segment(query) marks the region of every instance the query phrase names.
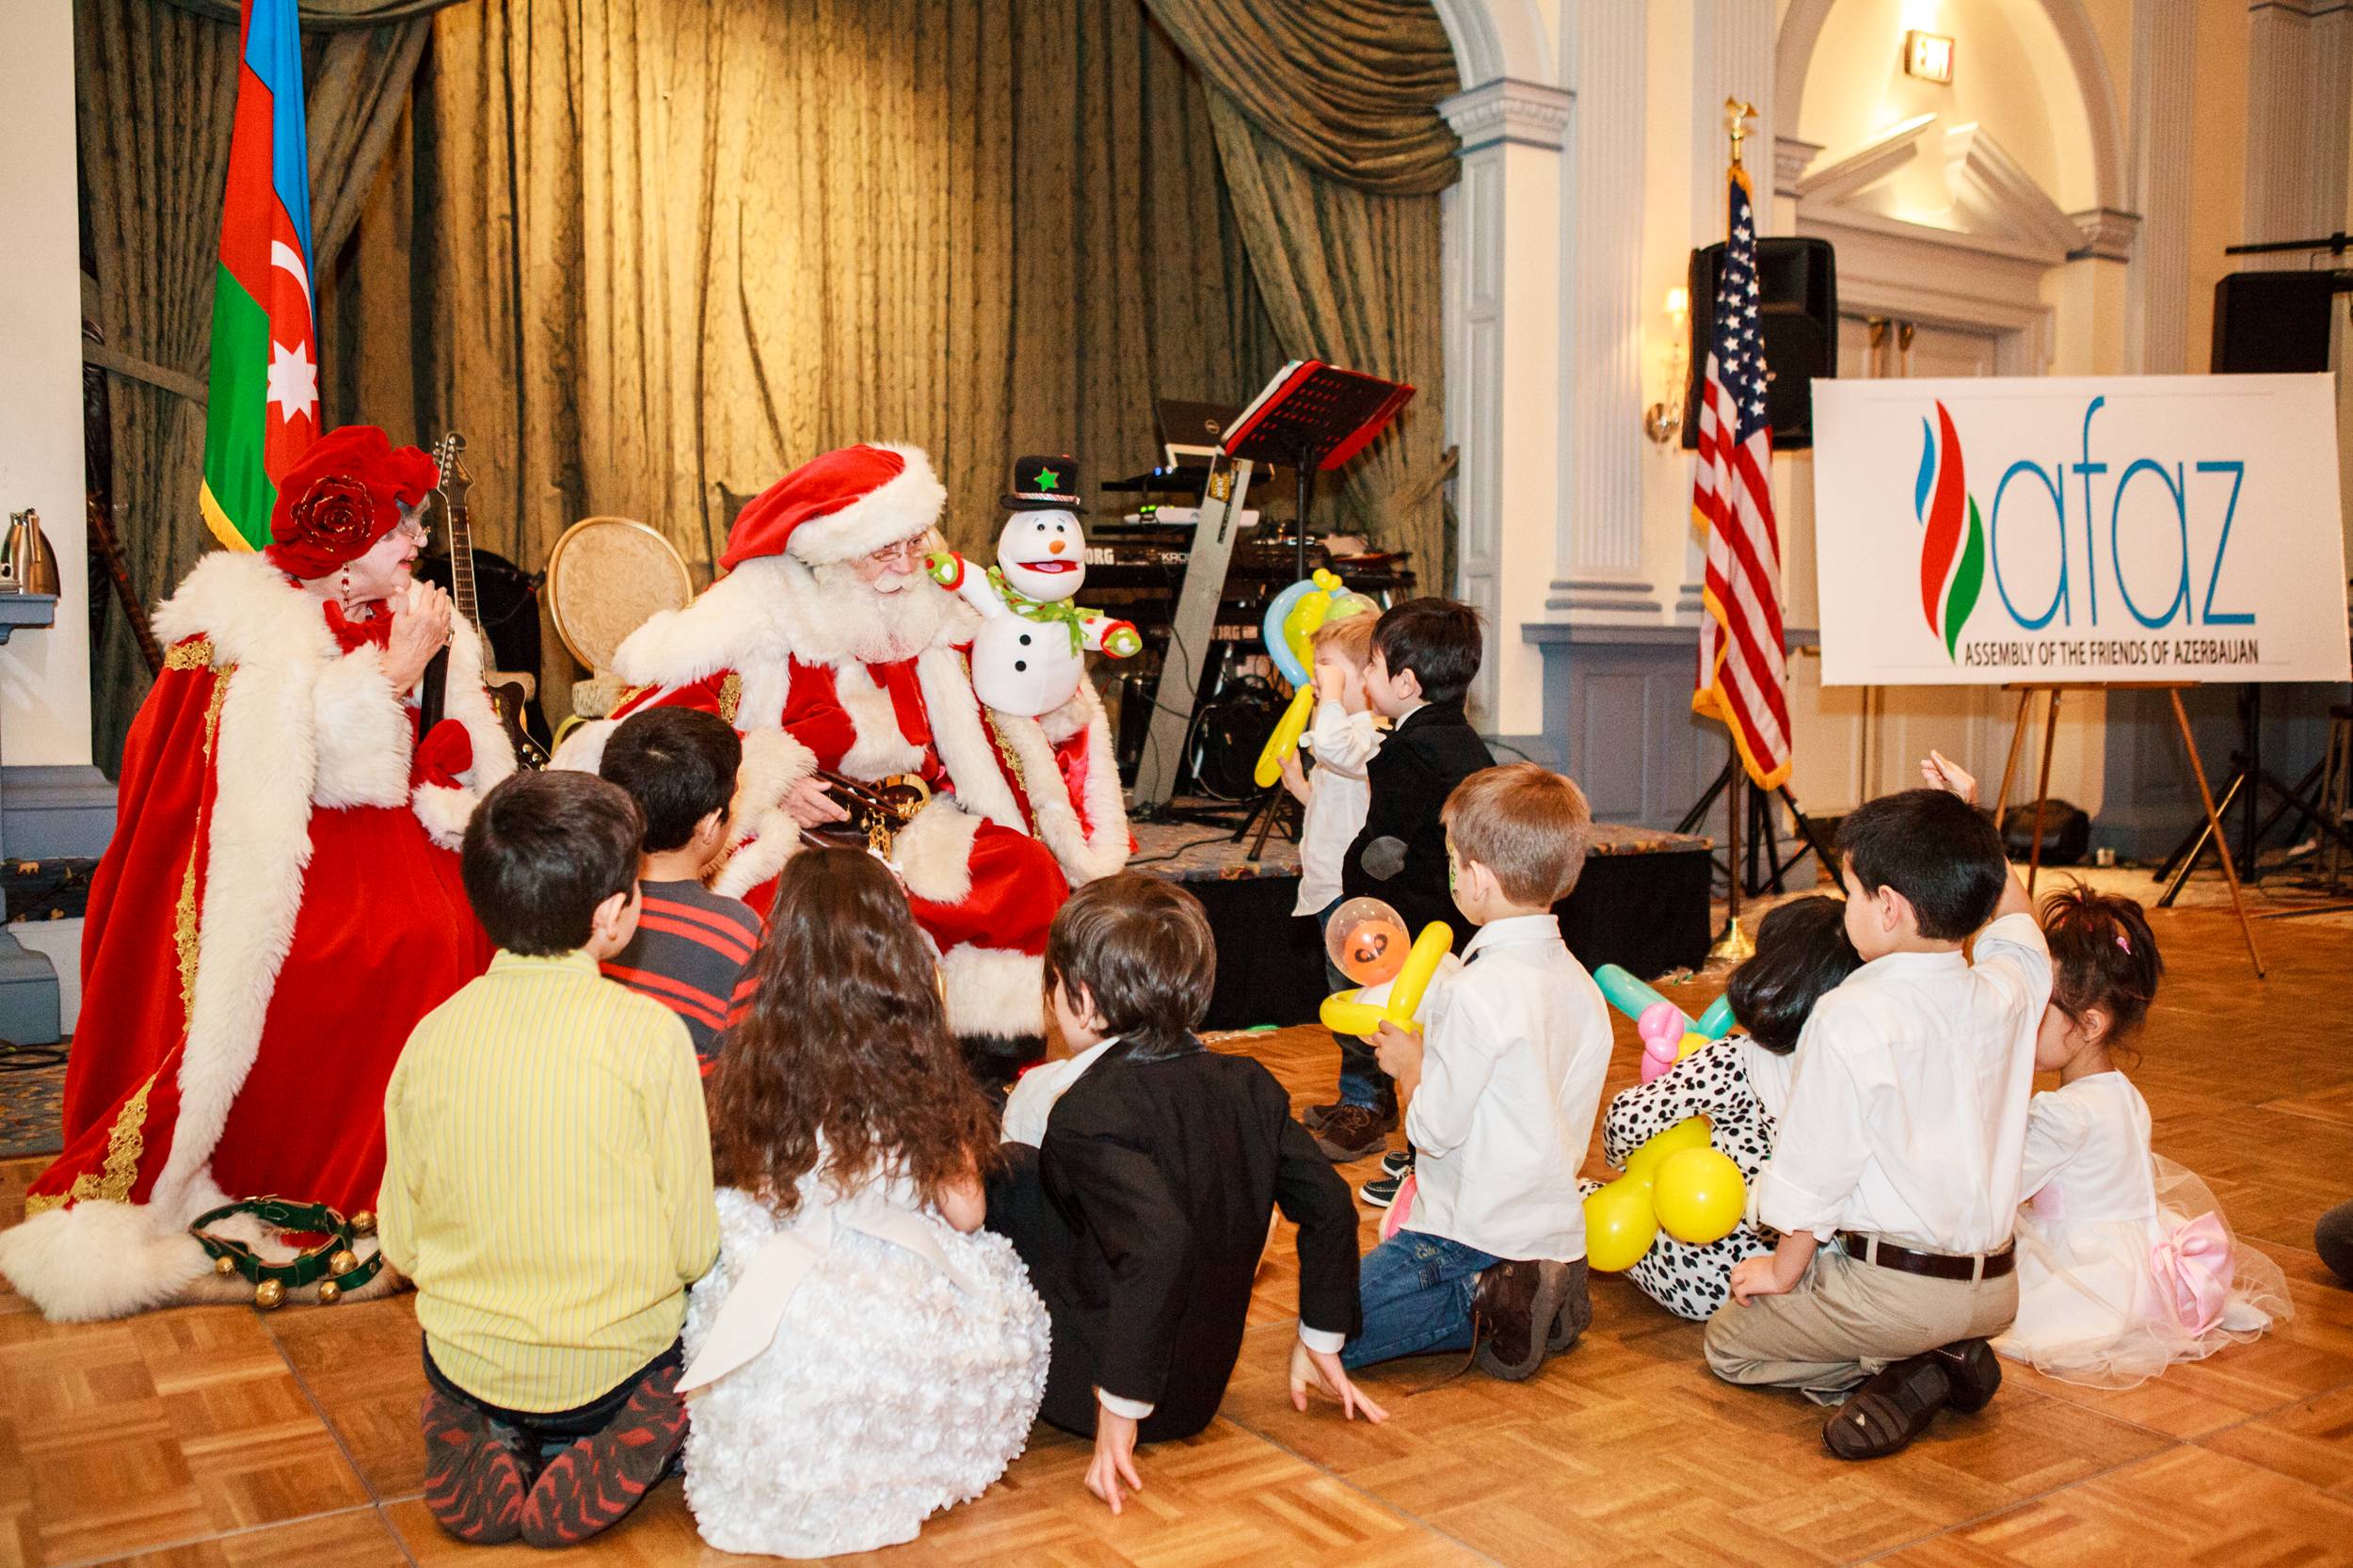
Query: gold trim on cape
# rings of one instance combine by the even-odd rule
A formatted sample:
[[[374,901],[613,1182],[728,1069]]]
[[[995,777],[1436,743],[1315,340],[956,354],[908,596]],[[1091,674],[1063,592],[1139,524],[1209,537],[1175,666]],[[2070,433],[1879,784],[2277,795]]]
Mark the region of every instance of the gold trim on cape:
[[[743,679],[740,673],[731,670],[723,677],[718,696],[718,715],[732,727],[735,723],[742,697]]]
[[[199,637],[193,640],[174,645],[167,650],[163,665],[166,670],[189,671],[206,669],[211,666],[214,657],[214,647],[209,637]]]

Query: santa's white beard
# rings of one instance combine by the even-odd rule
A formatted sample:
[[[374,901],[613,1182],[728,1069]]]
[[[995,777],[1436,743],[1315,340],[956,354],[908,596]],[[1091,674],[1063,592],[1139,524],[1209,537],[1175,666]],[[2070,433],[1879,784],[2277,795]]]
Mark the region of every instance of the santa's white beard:
[[[867,664],[892,663],[911,658],[933,645],[955,600],[924,572],[913,573],[896,592],[878,592],[845,563],[826,563],[809,568],[810,575],[833,630],[851,657]]]

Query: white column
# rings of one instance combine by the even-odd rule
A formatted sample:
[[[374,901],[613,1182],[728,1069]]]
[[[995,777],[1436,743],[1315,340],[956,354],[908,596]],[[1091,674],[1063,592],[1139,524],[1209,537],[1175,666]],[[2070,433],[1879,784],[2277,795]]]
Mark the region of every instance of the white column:
[[[52,4],[11,7],[8,49],[0,52],[0,143],[10,154],[0,168],[0,343],[7,345],[8,374],[0,378],[0,513],[37,508],[56,557],[61,589],[52,628],[16,630],[0,652],[0,760],[12,766],[88,766],[91,759],[80,341],[81,312],[72,8]]]
[[[1761,234],[1773,223],[1777,151],[1773,92],[1777,38],[1774,0],[1691,0],[1693,25],[1691,124],[1693,246],[1699,248],[1724,239],[1729,144],[1724,105],[1727,99],[1745,100],[1755,111],[1744,147],[1744,161],[1757,194],[1754,206]],[[1695,620],[1700,614],[1704,555],[1686,528],[1683,581],[1673,609],[1680,618]],[[1697,330],[1699,302],[1693,301],[1692,356],[1702,363],[1707,350]]]
[[[1655,622],[1662,605],[1644,569],[1641,475],[1641,412],[1655,398],[1643,383],[1645,310],[1663,303],[1642,299],[1646,12],[1641,5],[1587,4],[1578,8],[1572,35],[1576,99],[1568,128],[1568,223],[1563,233],[1563,396],[1557,552],[1563,577],[1554,583],[1546,609],[1573,621],[1635,616]]]
[[[2133,340],[2129,363],[2141,374],[2180,374],[2193,367],[2186,337],[2190,209],[2194,122],[2191,110],[2197,56],[2195,0],[2137,0],[2133,9],[2133,47],[2130,92],[2135,187],[2140,222],[2127,276],[2128,328]],[[2196,358],[2197,369],[2205,366],[2202,350]]]
[[[1561,152],[1571,96],[1558,88],[1505,77],[1444,100],[1438,107],[1462,140],[1463,178],[1445,199],[1449,439],[1457,448],[1458,596],[1481,610],[1488,642],[1471,701],[1473,721],[1491,733],[1529,734],[1542,729],[1541,655],[1520,636],[1523,624],[1543,619],[1545,586],[1555,573],[1560,486]]]
[[[2249,0],[2249,15],[2248,136],[2243,234],[2248,243],[2326,236],[2339,228],[2345,209],[2348,151],[2345,105],[2353,95],[2353,4],[2345,0]],[[2285,254],[2233,259],[2241,269],[2308,266],[2310,255]]]

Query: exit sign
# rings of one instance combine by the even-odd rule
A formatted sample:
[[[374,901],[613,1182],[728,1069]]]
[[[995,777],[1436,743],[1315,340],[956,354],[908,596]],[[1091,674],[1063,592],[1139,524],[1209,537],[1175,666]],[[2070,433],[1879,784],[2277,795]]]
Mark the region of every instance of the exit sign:
[[[1955,43],[1953,38],[1913,29],[1906,34],[1906,73],[1912,76],[1940,84],[1949,84],[1952,80]]]

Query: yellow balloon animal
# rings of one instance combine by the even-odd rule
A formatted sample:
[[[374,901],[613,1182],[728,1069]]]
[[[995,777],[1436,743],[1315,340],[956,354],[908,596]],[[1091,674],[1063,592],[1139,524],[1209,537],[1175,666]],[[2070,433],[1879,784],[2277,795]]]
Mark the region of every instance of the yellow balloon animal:
[[[1452,947],[1452,931],[1445,921],[1433,921],[1420,932],[1392,984],[1387,1000],[1378,1004],[1360,1000],[1361,988],[1353,988],[1329,995],[1320,1008],[1320,1021],[1335,1033],[1369,1038],[1385,1020],[1410,1032],[1419,1028],[1414,1019],[1435,970]]]
[[[1371,612],[1371,602],[1346,591],[1340,578],[1327,568],[1319,568],[1309,577],[1287,587],[1271,604],[1263,625],[1263,637],[1279,673],[1295,688],[1293,698],[1264,746],[1253,774],[1258,788],[1272,788],[1279,778],[1282,760],[1294,753],[1314,714],[1312,636],[1327,619]]]
[[[1745,1186],[1737,1163],[1711,1146],[1709,1122],[1703,1116],[1691,1116],[1653,1136],[1627,1157],[1625,1175],[1588,1194],[1584,1204],[1589,1268],[1602,1272],[1621,1272],[1641,1259],[1661,1229],[1678,1241],[1703,1245],[1728,1236],[1740,1223],[1746,1205]]]

